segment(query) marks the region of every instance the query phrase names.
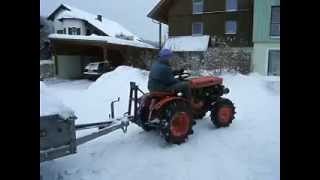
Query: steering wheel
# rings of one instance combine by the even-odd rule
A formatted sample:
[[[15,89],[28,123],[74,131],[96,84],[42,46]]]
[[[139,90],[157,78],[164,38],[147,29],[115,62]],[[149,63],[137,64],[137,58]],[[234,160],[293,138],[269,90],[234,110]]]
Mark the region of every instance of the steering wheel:
[[[183,73],[178,73],[175,75],[176,79],[180,80],[184,80],[189,77],[191,76],[191,74],[186,72],[181,72]]]

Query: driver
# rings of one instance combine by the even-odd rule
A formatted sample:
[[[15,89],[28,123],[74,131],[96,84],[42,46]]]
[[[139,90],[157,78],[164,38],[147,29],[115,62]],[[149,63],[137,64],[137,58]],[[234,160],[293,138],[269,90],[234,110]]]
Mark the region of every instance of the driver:
[[[148,88],[150,92],[163,91],[181,91],[186,98],[191,102],[191,90],[187,81],[180,81],[174,78],[175,73],[182,73],[184,69],[176,71],[172,71],[171,67],[169,63],[169,62],[173,55],[172,51],[168,49],[162,49],[159,54],[159,57],[157,61],[152,65],[151,70],[149,76],[148,84]]]

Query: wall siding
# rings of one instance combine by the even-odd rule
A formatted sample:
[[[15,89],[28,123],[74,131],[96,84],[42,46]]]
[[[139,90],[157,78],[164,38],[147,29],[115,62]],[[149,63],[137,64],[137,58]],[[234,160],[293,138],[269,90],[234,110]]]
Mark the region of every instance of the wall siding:
[[[255,43],[254,46],[254,50],[252,54],[252,60],[253,58],[252,65],[253,71],[259,73],[263,75],[267,75],[268,69],[268,50],[273,49],[279,49],[280,51],[280,44],[278,43]]]
[[[169,36],[187,36],[192,35],[192,22],[204,22],[204,34],[207,35],[215,36],[228,42],[229,45],[234,46],[252,46],[252,35],[253,11],[252,0],[238,0],[238,9],[241,11],[233,12],[225,12],[226,0],[204,0],[204,11],[210,13],[198,14],[192,14],[192,0],[176,0],[171,7],[168,14]],[[228,20],[237,20],[237,35],[225,35],[225,22]],[[232,39],[234,40],[227,40]]]
[[[271,11],[271,6],[281,5],[280,4],[280,0],[255,0],[254,7],[254,12],[253,41],[256,42],[279,42],[280,40],[276,38],[271,38],[270,35],[270,31]]]

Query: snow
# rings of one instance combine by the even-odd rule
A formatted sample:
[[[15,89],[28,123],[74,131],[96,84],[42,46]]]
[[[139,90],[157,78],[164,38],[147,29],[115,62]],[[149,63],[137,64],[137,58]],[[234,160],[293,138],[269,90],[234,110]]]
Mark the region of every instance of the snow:
[[[40,60],[40,65],[50,65],[55,63],[51,60]]]
[[[64,4],[62,5],[66,7],[71,10],[69,11],[64,11],[61,13],[56,17],[57,19],[66,18],[76,18],[84,20],[91,24],[108,35],[114,37],[116,37],[116,35],[123,34],[127,36],[133,36],[135,41],[140,40],[140,38],[139,38],[132,33],[116,22],[108,19],[104,17],[102,17],[102,21],[97,20],[97,15],[92,14],[76,8],[69,5]]]
[[[219,180],[273,180],[280,179],[280,95],[268,87],[271,82],[280,84],[280,78],[272,78],[261,76],[257,74],[244,75],[238,74],[223,74],[225,87],[230,88],[230,92],[226,97],[231,99],[236,104],[236,118],[230,127],[216,129],[210,121],[208,114],[194,126],[194,134],[190,136],[187,142],[181,145],[167,145],[157,132],[145,132],[134,124],[130,124],[127,134],[117,131],[78,147],[77,154],[41,164],[40,168],[45,179],[82,180],[100,180],[105,179],[120,180],[124,179],[185,180],[193,179],[210,180],[214,179]],[[76,123],[86,123],[106,120],[110,111],[110,102],[120,96],[120,102],[115,104],[116,116],[120,116],[127,111],[127,107],[129,92],[129,81],[135,81],[145,92],[147,84],[148,71],[144,71],[126,66],[121,66],[113,71],[105,74],[95,82],[83,80],[78,81],[46,82],[48,88],[67,105],[73,109],[78,119]]]
[[[40,81],[40,117],[43,116],[58,114],[64,118],[66,119],[70,117],[74,116],[74,114],[72,110],[61,102],[53,93],[44,83]]]
[[[120,45],[127,46],[131,46],[135,47],[152,49],[156,49],[155,47],[149,44],[138,41],[136,41],[126,40],[109,36],[102,36],[92,35],[88,36],[78,35],[57,34],[50,34],[49,37],[51,39],[63,39],[74,40],[93,41],[97,41],[105,43]]]
[[[187,51],[205,51],[207,50],[210,37],[206,35],[207,36],[178,36],[169,38],[165,43],[164,48],[169,49],[176,52]]]

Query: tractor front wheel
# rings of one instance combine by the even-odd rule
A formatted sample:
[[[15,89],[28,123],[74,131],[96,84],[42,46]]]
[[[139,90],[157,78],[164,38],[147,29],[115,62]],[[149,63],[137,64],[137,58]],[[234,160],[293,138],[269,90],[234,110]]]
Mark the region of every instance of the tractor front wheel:
[[[188,137],[188,135],[193,133],[192,127],[194,123],[193,122],[191,111],[191,108],[189,104],[183,101],[172,101],[165,107],[164,108],[163,113],[164,117],[162,118],[161,127],[161,132],[165,139],[168,143],[176,144],[180,144],[184,142]]]
[[[234,105],[229,99],[223,98],[219,100],[213,105],[213,109],[211,111],[211,116],[210,114],[211,120],[216,127],[225,127],[229,126],[232,122],[234,118],[235,113],[235,109]]]

